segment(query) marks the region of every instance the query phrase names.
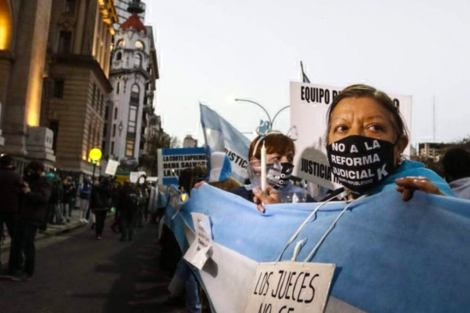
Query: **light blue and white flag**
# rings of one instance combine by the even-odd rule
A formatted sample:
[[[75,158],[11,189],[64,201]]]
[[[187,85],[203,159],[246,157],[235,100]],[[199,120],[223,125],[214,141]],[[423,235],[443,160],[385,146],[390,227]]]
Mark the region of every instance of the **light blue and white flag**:
[[[369,312],[468,312],[470,307],[470,248],[470,201],[416,192],[412,201],[402,202],[400,193],[393,190],[388,190],[353,203],[338,221],[309,262],[332,263],[337,265],[331,288],[330,298],[326,312],[351,312],[357,309]],[[182,206],[171,227],[182,247],[187,246],[183,228],[194,228],[191,212],[209,215],[211,221],[213,248],[211,258],[198,273],[217,312],[229,313],[243,312],[259,262],[275,262],[286,244],[299,227],[320,204],[312,203],[267,205],[265,214],[260,213],[253,204],[237,196],[204,184],[201,188],[192,190],[190,200]],[[291,259],[298,242],[307,239],[296,258],[301,262],[307,257],[345,207],[345,202],[328,203],[315,213],[282,256],[283,261]],[[175,213],[170,207],[167,216]]]
[[[247,138],[225,119],[206,105],[200,104],[201,116],[201,122],[204,133],[208,155],[215,151],[224,152],[228,155],[232,165],[232,176],[243,184],[247,175],[246,171],[248,164],[248,154],[250,142]]]

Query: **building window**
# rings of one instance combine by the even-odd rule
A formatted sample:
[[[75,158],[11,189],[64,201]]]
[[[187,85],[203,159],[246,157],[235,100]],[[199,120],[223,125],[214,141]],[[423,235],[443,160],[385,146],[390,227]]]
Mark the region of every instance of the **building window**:
[[[66,31],[60,31],[59,46],[59,53],[63,53],[66,54],[70,53],[71,47],[72,32]]]
[[[130,105],[134,105],[138,106],[139,104],[140,93],[140,89],[139,89],[138,85],[133,85],[131,91]]]
[[[101,116],[104,112],[103,113],[104,105],[104,96],[102,93],[100,96],[100,104],[98,112]]]
[[[137,42],[136,40],[135,47],[135,48],[140,49],[144,49],[145,47],[144,43],[142,41],[138,40]]]
[[[113,124],[112,136],[115,137],[116,135],[116,124]]]
[[[121,61],[122,59],[122,52],[118,52],[116,56],[116,61]]]
[[[140,54],[136,54],[135,59],[135,67],[142,67],[142,56]]]
[[[103,126],[103,137],[106,137],[107,133],[107,124],[106,122]]]
[[[128,131],[128,137],[129,135],[130,134],[134,134],[133,135],[135,138],[137,119],[137,107],[132,105],[131,105],[129,109]]]
[[[53,131],[53,150],[56,151],[57,141],[59,129],[59,122],[57,121],[51,121],[49,124],[49,129]]]
[[[119,47],[123,47],[125,44],[124,40],[122,39],[118,41],[116,46]]]
[[[64,13],[74,13],[75,11],[76,0],[65,0],[65,4]]]
[[[105,142],[103,139],[102,144],[101,150],[104,151],[105,151],[106,144],[106,140]]]
[[[111,144],[111,152],[110,150],[111,155],[114,155],[114,141],[112,141]]]
[[[116,93],[119,94],[120,93],[121,83],[119,82],[117,82],[116,87]]]
[[[92,92],[92,102],[91,104],[93,108],[95,105],[95,99],[96,89],[96,85],[97,84],[93,83]]]
[[[117,118],[118,110],[117,106],[114,110],[114,118],[116,121]]]
[[[104,117],[105,121],[108,120],[109,114],[109,106],[107,105],[105,109],[105,116]]]
[[[54,97],[62,99],[64,94],[64,80],[54,80],[54,94],[53,92]]]
[[[126,143],[126,156],[131,157],[133,157],[134,153],[134,140],[127,140]]]

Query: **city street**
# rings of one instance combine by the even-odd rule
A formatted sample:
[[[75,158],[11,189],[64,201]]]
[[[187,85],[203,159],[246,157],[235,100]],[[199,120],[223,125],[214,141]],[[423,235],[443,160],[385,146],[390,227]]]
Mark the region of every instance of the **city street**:
[[[168,307],[163,304],[168,295],[167,289],[170,279],[158,270],[158,249],[156,237],[157,227],[150,224],[138,231],[133,242],[119,242],[119,235],[112,233],[109,228],[110,220],[109,218],[102,241],[97,241],[88,226],[72,232],[42,240],[37,243],[37,260],[35,277],[25,282],[13,282],[4,279],[0,280],[0,295],[1,311],[7,313],[46,312],[50,313],[61,312],[74,313],[91,312],[166,312],[170,313],[183,311],[183,307]],[[3,253],[2,263],[6,263],[7,253]]]

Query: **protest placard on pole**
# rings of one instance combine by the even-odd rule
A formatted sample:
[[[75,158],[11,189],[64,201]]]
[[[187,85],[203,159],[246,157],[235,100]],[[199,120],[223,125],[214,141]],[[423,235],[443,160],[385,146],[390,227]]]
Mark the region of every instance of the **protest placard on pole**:
[[[182,170],[194,167],[197,165],[206,165],[207,162],[206,157],[206,152],[205,148],[184,148],[180,149],[158,149],[158,171],[159,183],[165,185],[178,185],[178,178]]]
[[[340,186],[333,176],[331,172],[326,154],[326,150],[327,112],[334,99],[342,89],[341,87],[295,82],[290,82],[290,92],[291,126],[295,128],[298,138],[296,142],[296,149],[294,175],[321,186],[332,189],[338,188]],[[412,103],[412,97],[408,96],[389,94],[396,106],[400,111],[403,116],[408,129],[411,133]],[[404,152],[405,156],[410,154],[410,147],[408,146]]]
[[[119,161],[112,160],[108,160],[107,166],[106,167],[105,174],[113,176],[115,176],[119,165]]]

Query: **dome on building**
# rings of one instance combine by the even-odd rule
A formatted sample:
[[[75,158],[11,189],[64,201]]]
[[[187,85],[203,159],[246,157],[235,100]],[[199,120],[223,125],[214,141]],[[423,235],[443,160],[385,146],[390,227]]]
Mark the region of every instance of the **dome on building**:
[[[120,27],[120,29],[126,30],[132,27],[134,29],[138,31],[144,31],[144,33],[147,33],[147,31],[146,27],[145,27],[137,14],[132,14],[127,21],[123,23]]]

